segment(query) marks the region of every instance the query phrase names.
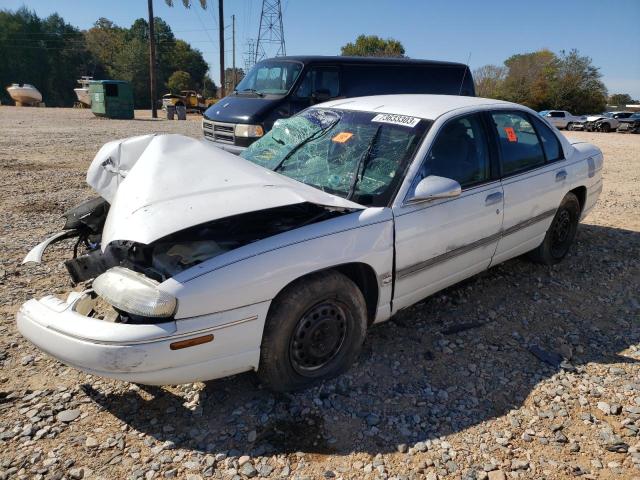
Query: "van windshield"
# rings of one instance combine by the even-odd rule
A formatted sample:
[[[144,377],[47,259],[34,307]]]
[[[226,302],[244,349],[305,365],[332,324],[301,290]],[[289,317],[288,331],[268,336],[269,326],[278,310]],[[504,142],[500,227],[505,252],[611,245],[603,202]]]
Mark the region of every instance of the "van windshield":
[[[321,108],[311,108],[292,118],[278,121],[267,135],[250,145],[241,155],[244,159],[326,192],[352,200],[366,206],[387,206],[402,180],[406,166],[411,160],[431,122],[413,117],[375,113]]]
[[[235,90],[237,94],[255,93],[256,94],[285,94],[290,90],[301,71],[303,66],[301,63],[280,61],[267,61],[256,64],[237,86]]]

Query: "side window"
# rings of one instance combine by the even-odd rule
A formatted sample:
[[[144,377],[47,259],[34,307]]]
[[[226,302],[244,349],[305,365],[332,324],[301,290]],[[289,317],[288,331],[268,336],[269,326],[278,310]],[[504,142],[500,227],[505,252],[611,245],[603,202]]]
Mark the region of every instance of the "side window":
[[[563,151],[559,139],[547,125],[539,119],[532,116],[531,119],[532,119],[536,130],[541,140],[547,162],[553,162],[564,158]]]
[[[563,118],[565,116],[564,112],[551,112],[551,117],[556,118]]]
[[[497,131],[501,153],[502,167],[502,172],[504,176],[539,166],[545,164],[545,156],[537,135],[532,125],[524,114],[513,112],[492,112],[491,116]]]
[[[339,92],[339,73],[337,68],[311,68],[305,75],[301,83],[296,91],[296,96],[300,98],[309,98],[314,92],[323,91],[329,94],[330,98],[337,97]]]
[[[445,124],[436,137],[417,177],[414,181],[414,188],[420,180],[430,175],[440,176],[456,180],[460,183],[463,188],[486,181],[490,178],[490,156],[485,131],[480,117],[477,113],[456,118]]]

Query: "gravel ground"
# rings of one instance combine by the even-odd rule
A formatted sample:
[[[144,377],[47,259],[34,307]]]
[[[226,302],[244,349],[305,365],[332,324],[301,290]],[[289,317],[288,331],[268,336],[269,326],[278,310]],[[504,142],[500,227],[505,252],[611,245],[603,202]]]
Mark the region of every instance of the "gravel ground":
[[[640,135],[571,132],[569,136],[597,144],[605,154],[605,187],[597,207],[580,228],[575,246],[564,262],[550,269],[517,258],[434,296],[371,330],[358,363],[341,377],[299,394],[277,395],[261,389],[252,373],[214,382],[153,389],[89,376],[52,360],[26,342],[15,330],[14,314],[21,303],[31,297],[69,289],[61,261],[69,255],[69,245],[52,246],[43,265],[22,267],[18,264],[28,249],[61,227],[60,213],[92,195],[83,177],[96,150],[107,140],[150,132],[174,132],[200,137],[200,122],[194,119],[184,122],[153,121],[140,112],[136,121],[99,120],[84,110],[0,108],[0,366],[0,479],[161,478],[273,478],[466,479],[547,478],[634,479],[640,477]],[[540,360],[532,351],[548,352],[548,364]]]

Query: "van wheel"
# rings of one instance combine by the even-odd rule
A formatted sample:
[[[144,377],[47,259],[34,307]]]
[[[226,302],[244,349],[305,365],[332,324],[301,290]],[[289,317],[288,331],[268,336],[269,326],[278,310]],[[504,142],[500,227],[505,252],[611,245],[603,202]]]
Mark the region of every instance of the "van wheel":
[[[346,370],[357,358],[366,334],[367,327],[366,304],[362,292],[350,279],[336,271],[324,271],[307,276],[286,287],[274,300],[269,310],[262,339],[258,377],[268,388],[278,391],[291,391],[307,387],[319,381],[336,376]]]
[[[569,192],[563,199],[545,236],[541,245],[535,249],[531,251],[528,255],[532,260],[542,264],[551,265],[559,263],[567,254],[574,239],[576,234],[581,210],[579,202],[575,194]]]

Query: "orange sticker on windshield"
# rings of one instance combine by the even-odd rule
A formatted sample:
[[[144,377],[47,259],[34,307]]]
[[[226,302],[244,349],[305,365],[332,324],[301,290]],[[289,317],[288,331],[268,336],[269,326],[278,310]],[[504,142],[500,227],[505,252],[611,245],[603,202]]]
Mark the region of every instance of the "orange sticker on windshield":
[[[353,133],[349,132],[342,132],[335,135],[332,139],[332,141],[338,143],[344,143],[350,139],[353,135]]]
[[[517,136],[513,128],[511,127],[505,127],[504,130],[506,132],[507,136],[509,142],[516,142],[518,141]]]

